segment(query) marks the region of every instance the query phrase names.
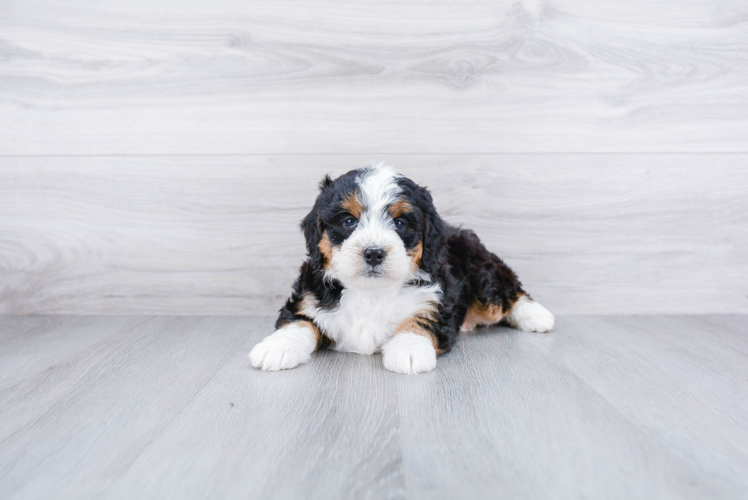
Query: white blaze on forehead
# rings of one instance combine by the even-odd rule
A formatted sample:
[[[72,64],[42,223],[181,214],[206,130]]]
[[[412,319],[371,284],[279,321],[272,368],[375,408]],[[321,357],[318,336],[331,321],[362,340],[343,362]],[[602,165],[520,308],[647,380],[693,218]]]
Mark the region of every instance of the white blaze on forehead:
[[[360,190],[366,218],[370,220],[384,213],[389,205],[396,201],[402,191],[397,183],[397,179],[402,177],[390,166],[381,163],[366,171],[357,179]]]
[[[334,251],[327,274],[342,282],[347,289],[378,290],[401,287],[413,274],[412,261],[392,221],[388,207],[400,197],[402,191],[397,182],[401,176],[393,168],[380,163],[364,170],[357,176],[358,195],[363,208],[358,224],[349,237],[345,239],[339,249]],[[385,250],[385,259],[377,266],[379,275],[373,276],[363,257],[365,250],[373,247]]]

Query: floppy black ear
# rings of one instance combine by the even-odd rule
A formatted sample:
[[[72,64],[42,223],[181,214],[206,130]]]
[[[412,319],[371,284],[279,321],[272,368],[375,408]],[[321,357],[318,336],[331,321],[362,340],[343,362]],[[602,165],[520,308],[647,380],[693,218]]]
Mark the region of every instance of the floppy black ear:
[[[321,222],[317,208],[317,204],[316,203],[311,211],[302,221],[300,225],[306,240],[306,246],[308,255],[315,261],[321,257],[319,248],[319,244],[321,239]]]
[[[411,196],[416,205],[422,213],[424,217],[423,237],[423,253],[420,267],[426,272],[430,274],[438,268],[438,262],[440,257],[446,246],[446,239],[443,221],[438,214],[433,204],[432,196],[426,188],[418,185],[408,180],[407,184],[411,191]]]
[[[436,271],[439,259],[446,246],[446,238],[444,228],[444,223],[436,211],[431,201],[431,197],[429,193],[428,197],[429,201],[428,209],[424,211],[425,219],[425,223],[423,239],[423,253],[421,266],[424,271],[430,274]]]
[[[307,252],[312,261],[315,269],[323,266],[323,258],[319,246],[324,228],[324,224],[321,219],[320,214],[321,207],[324,207],[324,199],[326,191],[334,182],[328,173],[319,183],[320,194],[318,196],[312,209],[302,221],[300,226],[305,237]]]

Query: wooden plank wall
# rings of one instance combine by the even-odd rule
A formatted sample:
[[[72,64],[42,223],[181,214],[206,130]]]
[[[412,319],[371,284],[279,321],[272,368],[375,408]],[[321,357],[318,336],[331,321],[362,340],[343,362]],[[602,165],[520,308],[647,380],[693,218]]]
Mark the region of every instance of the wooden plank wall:
[[[340,173],[369,161],[385,160],[432,189],[441,214],[450,222],[472,227],[517,271],[532,294],[557,313],[748,313],[748,7],[747,3],[724,0],[497,1],[341,2],[198,0],[100,1],[6,0],[0,4],[0,314],[272,314],[282,303],[304,252],[297,224],[315,199],[315,182],[326,172]]]

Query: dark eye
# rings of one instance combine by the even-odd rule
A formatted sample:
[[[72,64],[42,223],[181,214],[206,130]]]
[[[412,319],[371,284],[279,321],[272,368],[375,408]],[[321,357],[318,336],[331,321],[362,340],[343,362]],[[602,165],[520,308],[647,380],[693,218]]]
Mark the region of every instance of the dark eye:
[[[344,219],[342,223],[342,224],[345,228],[352,229],[356,227],[358,222],[354,217],[349,217],[345,219]]]
[[[406,225],[404,221],[402,219],[398,218],[394,220],[394,223],[397,230],[399,231],[404,229]]]

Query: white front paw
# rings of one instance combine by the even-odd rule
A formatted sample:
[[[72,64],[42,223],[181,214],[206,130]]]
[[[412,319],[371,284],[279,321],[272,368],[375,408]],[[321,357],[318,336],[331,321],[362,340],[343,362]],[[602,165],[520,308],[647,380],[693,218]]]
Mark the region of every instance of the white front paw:
[[[432,371],[436,365],[436,353],[433,345],[430,339],[422,335],[406,332],[396,335],[382,347],[383,363],[386,369],[394,372],[406,374],[414,374]]]
[[[300,364],[309,361],[316,345],[316,338],[310,328],[292,323],[283,327],[256,345],[249,354],[249,358],[252,365],[265,371],[274,371],[293,368]]]
[[[514,327],[522,331],[535,332],[548,332],[554,327],[555,321],[553,314],[540,304],[523,296],[516,303],[507,318],[509,323]]]

